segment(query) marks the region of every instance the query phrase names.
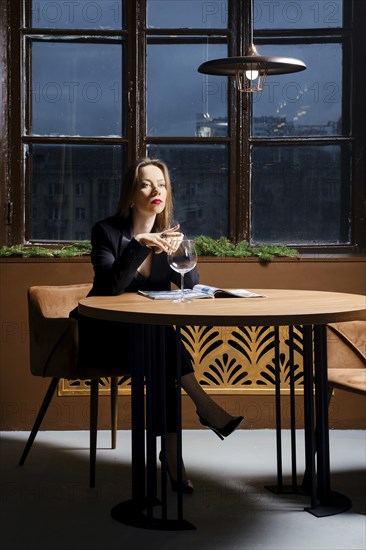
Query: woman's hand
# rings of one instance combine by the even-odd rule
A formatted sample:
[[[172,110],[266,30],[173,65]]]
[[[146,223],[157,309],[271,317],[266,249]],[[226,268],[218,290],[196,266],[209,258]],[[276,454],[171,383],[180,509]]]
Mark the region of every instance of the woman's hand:
[[[154,252],[157,254],[164,252],[168,254],[174,251],[178,246],[179,241],[183,239],[184,234],[178,231],[180,226],[178,224],[174,226],[159,233],[148,233],[135,235],[135,239],[141,244],[149,248],[155,248]]]

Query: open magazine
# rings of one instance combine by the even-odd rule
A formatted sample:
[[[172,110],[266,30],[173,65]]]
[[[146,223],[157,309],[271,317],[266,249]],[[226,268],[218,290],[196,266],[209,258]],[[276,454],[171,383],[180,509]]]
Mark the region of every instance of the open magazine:
[[[184,294],[187,299],[214,298],[231,298],[229,297],[249,298],[266,297],[263,295],[259,294],[242,289],[232,289],[228,290],[206,285],[197,284],[191,289],[184,289]],[[145,291],[139,290],[138,293],[151,299],[165,299],[170,300],[179,296],[181,292],[180,290],[161,291]]]

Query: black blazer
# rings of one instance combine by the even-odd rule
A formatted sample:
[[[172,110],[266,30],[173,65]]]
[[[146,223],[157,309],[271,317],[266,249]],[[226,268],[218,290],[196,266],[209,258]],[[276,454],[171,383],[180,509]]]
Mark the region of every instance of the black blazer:
[[[169,290],[172,281],[176,286],[180,287],[180,275],[168,266],[166,253],[153,254],[150,278],[146,279],[137,273],[137,269],[152,251],[136,241],[133,236],[131,218],[112,216],[93,225],[91,238],[92,248],[91,259],[94,270],[94,281],[90,295],[116,295],[126,292],[134,292],[138,290]],[[198,272],[196,268],[185,275],[185,288],[192,288],[198,281]]]
[[[95,224],[92,229],[92,262],[94,269],[94,283],[89,295],[100,296],[116,295],[139,290],[168,290],[172,281],[180,287],[180,275],[169,267],[166,253],[153,254],[151,276],[146,279],[138,273],[137,269],[152,251],[138,242],[132,236],[132,220],[119,217],[110,217]],[[108,365],[110,375],[132,374],[134,369],[134,351],[133,342],[140,327],[127,323],[120,323],[89,318],[79,314],[77,307],[69,315],[78,320],[79,330],[79,364],[98,367],[102,364]],[[169,431],[175,431],[175,369],[168,368],[166,382]],[[167,325],[165,338],[166,352],[166,365],[174,365],[176,360],[176,349],[173,328]],[[183,345],[181,371],[182,376],[193,371],[191,360]],[[185,275],[185,287],[190,288],[198,282],[198,273],[196,268]]]

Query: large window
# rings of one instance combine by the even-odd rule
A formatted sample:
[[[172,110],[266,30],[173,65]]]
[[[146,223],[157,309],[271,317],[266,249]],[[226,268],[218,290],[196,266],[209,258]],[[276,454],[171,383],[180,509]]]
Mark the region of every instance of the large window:
[[[307,64],[306,72],[268,77],[263,94],[239,94],[232,79],[200,74],[196,70],[204,60],[244,54],[248,42],[248,0],[221,0],[215,3],[202,0],[50,0],[7,0],[3,33],[10,22],[8,57],[8,85],[9,175],[2,186],[7,205],[3,244],[89,240],[92,223],[114,213],[118,200],[120,182],[127,164],[140,156],[158,157],[167,162],[172,175],[176,218],[190,237],[202,234],[260,243],[295,245],[302,249],[355,253],[365,248],[363,127],[364,47],[365,6],[357,0],[254,0],[254,40],[261,54],[297,57]]]

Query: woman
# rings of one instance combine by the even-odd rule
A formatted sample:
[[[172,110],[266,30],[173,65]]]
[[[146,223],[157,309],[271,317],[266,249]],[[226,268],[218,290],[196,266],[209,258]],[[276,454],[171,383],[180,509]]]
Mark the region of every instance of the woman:
[[[92,289],[89,295],[113,295],[140,290],[169,290],[171,282],[180,287],[180,275],[170,268],[167,261],[167,255],[171,250],[173,238],[184,238],[177,225],[172,225],[172,191],[168,170],[165,164],[158,160],[143,159],[139,161],[128,170],[122,182],[120,201],[116,215],[95,224],[92,230],[92,253],[91,257],[95,275]],[[89,357],[84,356],[84,360],[93,361],[109,361],[109,364],[117,364],[122,361],[126,373],[133,375],[131,337],[131,326],[109,323],[79,317],[81,355],[89,352]],[[188,355],[183,349],[181,386],[195,403],[201,424],[210,428],[222,439],[234,431],[242,421],[244,417],[233,417],[220,408],[203,390],[197,381]],[[166,338],[167,416],[167,432],[166,442],[168,471],[173,491],[177,490],[176,459],[176,422],[175,413],[176,395],[174,369],[169,368],[175,357],[174,338]],[[198,273],[195,269],[185,275],[185,287],[192,288],[198,281]],[[183,468],[183,493],[193,493],[193,487]],[[95,334],[103,345],[96,349],[90,346],[91,334]],[[83,345],[84,340],[89,342],[87,346]],[[167,331],[174,330],[168,326]]]

